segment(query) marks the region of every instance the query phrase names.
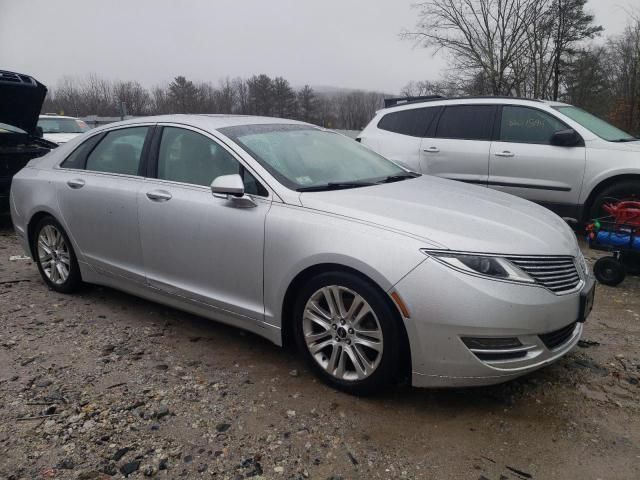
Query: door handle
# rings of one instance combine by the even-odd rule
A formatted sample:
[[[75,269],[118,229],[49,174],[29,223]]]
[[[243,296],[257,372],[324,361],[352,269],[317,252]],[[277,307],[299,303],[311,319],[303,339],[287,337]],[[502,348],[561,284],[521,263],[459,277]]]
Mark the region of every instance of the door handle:
[[[73,189],[77,189],[81,188],[85,185],[85,181],[82,179],[72,179],[67,181],[67,185],[71,188]]]
[[[498,157],[514,157],[515,155],[515,154],[509,151],[505,151],[501,152],[496,152],[494,155]]]
[[[173,197],[172,196],[169,192],[161,190],[154,190],[156,191],[151,191],[146,193],[146,196],[151,200],[157,202],[164,202],[169,200]]]
[[[424,152],[429,153],[437,153],[441,150],[439,148],[435,147],[429,147],[425,149],[424,148]]]

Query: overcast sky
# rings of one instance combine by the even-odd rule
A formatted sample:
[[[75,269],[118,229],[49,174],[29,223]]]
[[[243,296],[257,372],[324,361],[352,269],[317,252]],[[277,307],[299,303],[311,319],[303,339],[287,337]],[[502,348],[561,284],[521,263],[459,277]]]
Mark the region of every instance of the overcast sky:
[[[216,82],[223,77],[248,76],[259,73],[285,76],[294,86],[311,85],[369,89],[396,93],[411,80],[437,79],[446,66],[445,60],[400,39],[399,32],[415,25],[417,11],[411,7],[412,0],[134,0],[0,0],[0,68],[30,74],[51,87],[64,75],[83,76],[91,72],[110,79],[137,80],[147,86],[168,83],[175,75],[184,75],[194,80]],[[627,13],[638,0],[589,0],[588,7],[609,35],[621,32],[628,17]]]

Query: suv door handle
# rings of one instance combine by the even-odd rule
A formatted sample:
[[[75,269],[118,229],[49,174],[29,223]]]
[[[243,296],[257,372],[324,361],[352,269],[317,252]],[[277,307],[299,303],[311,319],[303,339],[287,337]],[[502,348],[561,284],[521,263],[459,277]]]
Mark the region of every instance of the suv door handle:
[[[151,191],[146,193],[146,196],[151,200],[157,202],[164,202],[169,200],[173,197],[172,196],[169,192],[161,190],[154,190],[156,191]]]
[[[498,157],[514,157],[515,155],[515,154],[509,151],[505,151],[501,152],[496,152],[494,155]]]
[[[85,185],[85,181],[82,179],[72,179],[67,181],[67,185],[71,188],[73,189],[77,189],[81,188]]]
[[[424,152],[429,153],[437,153],[441,150],[437,147],[435,147],[431,146],[433,147],[429,147],[425,149],[424,148]]]

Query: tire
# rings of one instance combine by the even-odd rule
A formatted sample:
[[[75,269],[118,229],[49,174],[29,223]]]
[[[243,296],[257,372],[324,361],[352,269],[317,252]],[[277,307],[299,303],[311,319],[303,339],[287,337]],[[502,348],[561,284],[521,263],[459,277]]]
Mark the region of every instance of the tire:
[[[397,382],[402,360],[403,340],[401,320],[398,313],[375,285],[352,273],[340,272],[327,272],[314,277],[301,288],[294,307],[294,333],[298,349],[315,373],[330,386],[348,393],[358,395],[368,395],[376,393]],[[341,315],[338,304],[337,297],[343,306]]]
[[[593,219],[604,217],[609,215],[602,208],[603,204],[608,202],[620,200],[640,200],[640,180],[623,180],[607,187],[597,194],[589,208],[587,222]]]
[[[60,224],[51,215],[43,218],[37,223],[32,240],[32,250],[40,273],[44,281],[52,290],[62,293],[72,293],[78,290],[82,282],[81,275],[76,256],[68,236]]]
[[[617,286],[626,278],[626,272],[624,267],[615,257],[603,257],[596,261],[593,268],[594,274],[597,280],[601,283],[610,286]]]

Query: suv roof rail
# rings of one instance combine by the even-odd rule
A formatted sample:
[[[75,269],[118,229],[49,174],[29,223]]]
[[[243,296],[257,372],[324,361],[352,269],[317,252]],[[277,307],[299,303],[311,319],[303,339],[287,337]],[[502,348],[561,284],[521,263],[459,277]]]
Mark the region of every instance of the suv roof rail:
[[[502,99],[519,100],[540,102],[542,103],[545,101],[541,99],[512,96],[498,96],[494,95],[476,96],[467,96],[449,97],[437,95],[431,95],[427,96],[389,98],[384,100],[384,109],[404,105],[418,103],[425,103],[433,101],[446,100],[463,100],[486,99]]]
[[[433,101],[437,100],[446,99],[446,97],[439,95],[428,95],[424,96],[410,96],[402,97],[384,98],[384,108],[388,108],[399,105],[429,101]]]

